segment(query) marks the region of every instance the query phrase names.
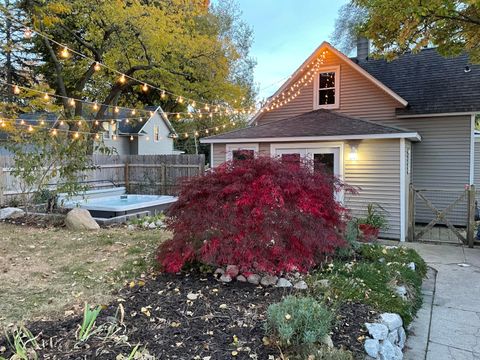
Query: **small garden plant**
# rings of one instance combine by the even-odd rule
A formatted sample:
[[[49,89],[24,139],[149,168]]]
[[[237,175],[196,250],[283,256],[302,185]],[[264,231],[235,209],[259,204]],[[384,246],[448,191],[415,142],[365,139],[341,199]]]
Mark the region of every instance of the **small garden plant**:
[[[253,159],[229,161],[206,175],[190,181],[181,188],[178,201],[171,207],[167,221],[168,227],[174,234],[173,239],[160,246],[158,260],[167,272],[178,272],[186,263],[196,261],[214,266],[237,265],[242,272],[257,272],[274,273],[296,271],[305,272],[317,265],[338,248],[347,245],[341,234],[345,227],[346,209],[335,200],[334,192],[342,190],[351,191],[336,179],[324,172],[311,172],[312,164],[305,160],[295,164],[267,157],[261,157]]]
[[[368,242],[375,241],[378,237],[380,230],[388,230],[388,222],[385,214],[385,210],[378,204],[371,203],[367,205],[367,213],[366,217],[357,219],[357,223],[359,232],[359,236],[361,240]]]

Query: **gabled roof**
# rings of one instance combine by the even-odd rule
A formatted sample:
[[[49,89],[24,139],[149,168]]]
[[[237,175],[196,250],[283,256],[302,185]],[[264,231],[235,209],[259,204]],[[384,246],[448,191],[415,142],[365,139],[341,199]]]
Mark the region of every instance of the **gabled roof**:
[[[408,106],[403,109],[397,109],[397,115],[405,115],[439,113],[480,112],[480,65],[471,65],[467,55],[447,58],[440,55],[433,47],[416,53],[407,53],[390,62],[383,60],[374,60],[370,59],[358,63],[358,65],[408,101]]]
[[[251,141],[262,142],[299,141],[322,140],[339,140],[373,138],[408,138],[414,140],[420,140],[418,133],[395,127],[381,125],[376,123],[347,116],[330,110],[320,109],[289,118],[270,122],[201,139],[202,143],[216,143],[247,142]]]
[[[172,134],[176,134],[175,130],[160,106],[147,106],[143,109],[150,111],[154,113],[154,115],[146,117],[143,121],[138,120],[134,121],[127,122],[123,121],[119,121],[119,133],[122,134],[134,135],[135,134],[145,134],[143,129],[150,119],[157,113],[164,122],[171,133]],[[126,109],[119,109],[121,110],[112,117],[119,119],[123,119],[131,117],[130,111]]]
[[[408,102],[382,82],[377,79],[364,69],[358,65],[356,61],[354,61],[336,49],[328,42],[324,41],[320,45],[302,64],[288,79],[271,97],[275,97],[276,95],[280,94],[292,84],[300,74],[306,65],[318,57],[322,51],[326,49],[334,54],[375,85],[398,102],[402,106],[406,106]],[[263,113],[257,112],[253,118],[248,123],[252,123]]]

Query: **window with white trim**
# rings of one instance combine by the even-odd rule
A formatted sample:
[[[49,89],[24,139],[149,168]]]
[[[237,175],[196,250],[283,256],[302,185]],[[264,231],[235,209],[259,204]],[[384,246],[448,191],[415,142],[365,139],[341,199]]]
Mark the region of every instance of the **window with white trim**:
[[[255,157],[259,150],[258,144],[244,144],[246,145],[240,144],[227,144],[227,150],[226,159],[227,161],[234,160],[240,160],[251,159]]]
[[[153,133],[154,142],[159,142],[160,140],[160,134],[159,127],[158,125],[154,125]]]
[[[339,108],[339,67],[324,68],[323,71],[319,72],[315,80],[314,91],[315,91],[314,98],[315,103],[314,104],[314,109],[329,108]]]

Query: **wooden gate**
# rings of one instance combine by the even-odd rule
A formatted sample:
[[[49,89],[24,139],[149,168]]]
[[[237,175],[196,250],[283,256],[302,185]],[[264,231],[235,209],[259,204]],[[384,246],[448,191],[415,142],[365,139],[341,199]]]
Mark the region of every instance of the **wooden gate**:
[[[455,238],[463,244],[467,244],[471,247],[473,247],[475,236],[475,186],[471,185],[460,191],[456,191],[441,189],[419,189],[410,184],[408,218],[409,218],[408,235],[409,241],[425,241],[424,236],[433,230],[436,225],[440,225],[440,229],[444,229],[454,235]],[[433,198],[443,195],[442,201],[434,201]],[[421,218],[416,212],[419,208],[423,209]],[[426,226],[419,226],[419,221],[424,225]],[[440,238],[436,242],[442,242]],[[430,215],[426,214],[428,211]]]

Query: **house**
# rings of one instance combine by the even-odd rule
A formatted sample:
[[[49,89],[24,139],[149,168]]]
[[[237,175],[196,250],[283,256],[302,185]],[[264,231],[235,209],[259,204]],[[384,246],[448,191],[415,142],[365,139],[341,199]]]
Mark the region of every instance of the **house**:
[[[252,155],[279,156],[306,156],[322,163],[348,184],[359,188],[358,195],[343,195],[342,200],[355,217],[364,215],[368,203],[377,203],[385,209],[390,227],[380,235],[386,238],[405,240],[407,235],[409,191],[410,183],[417,188],[430,189],[435,196],[435,188],[458,194],[469,184],[480,183],[480,156],[475,160],[475,116],[480,110],[480,66],[470,64],[466,55],[450,58],[441,57],[435,49],[426,49],[418,53],[407,53],[392,61],[369,59],[368,42],[361,38],[357,45],[357,58],[349,58],[325,41],[314,52],[277,91],[251,120],[250,127],[202,139],[204,143],[211,144],[211,163],[214,167],[238,155],[238,150],[250,151]],[[415,221],[427,223],[432,219],[432,211],[416,202]],[[438,193],[433,202],[442,209],[448,206],[457,195],[442,196]],[[459,221],[466,221],[459,212]]]
[[[146,107],[145,110],[149,111],[149,116],[144,119],[140,118],[133,120],[126,120],[131,116],[126,109],[122,109],[114,116],[119,120],[113,123],[107,121],[102,124],[104,130],[103,135],[103,141],[105,145],[113,149],[119,155],[153,155],[176,154],[183,153],[174,149],[174,137],[178,135],[160,106],[156,107]]]

